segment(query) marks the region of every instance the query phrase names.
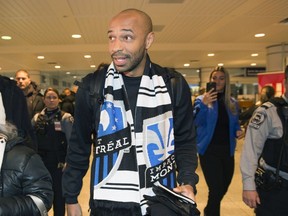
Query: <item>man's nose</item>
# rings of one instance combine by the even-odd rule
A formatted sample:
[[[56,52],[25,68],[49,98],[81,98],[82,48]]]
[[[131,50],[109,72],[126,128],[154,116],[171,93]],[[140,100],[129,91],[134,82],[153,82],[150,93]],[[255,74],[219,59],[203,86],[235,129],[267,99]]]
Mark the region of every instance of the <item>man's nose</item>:
[[[111,43],[111,47],[112,53],[115,53],[123,50],[123,46],[122,42],[118,39],[116,39],[112,42],[114,43]]]

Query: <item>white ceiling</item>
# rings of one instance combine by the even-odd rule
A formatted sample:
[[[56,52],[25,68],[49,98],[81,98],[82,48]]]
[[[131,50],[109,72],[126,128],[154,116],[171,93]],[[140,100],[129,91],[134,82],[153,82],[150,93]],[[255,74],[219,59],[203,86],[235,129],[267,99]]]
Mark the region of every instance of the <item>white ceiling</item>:
[[[107,48],[107,25],[110,18],[120,11],[127,8],[138,8],[148,13],[152,18],[156,34],[156,40],[149,51],[151,57],[153,61],[164,66],[182,68],[184,63],[190,63],[191,68],[213,67],[221,62],[227,67],[250,67],[250,63],[255,63],[260,67],[265,67],[267,46],[288,42],[288,25],[280,24],[281,20],[288,18],[288,0],[0,0],[0,35],[11,35],[13,40],[5,41],[0,39],[0,72],[14,72],[20,68],[36,71],[64,74],[69,71],[73,74],[81,74],[93,71],[91,64],[97,65],[102,62],[110,62],[110,57]],[[257,39],[253,36],[257,33],[265,33],[266,37]],[[71,34],[82,34],[82,39],[72,39]],[[37,55],[45,55],[45,60],[37,60]],[[93,55],[91,59],[84,59],[85,54]],[[259,57],[251,57],[251,53],[259,53]],[[215,57],[208,57],[207,53],[215,53]],[[61,69],[54,69],[55,64],[61,65]]]

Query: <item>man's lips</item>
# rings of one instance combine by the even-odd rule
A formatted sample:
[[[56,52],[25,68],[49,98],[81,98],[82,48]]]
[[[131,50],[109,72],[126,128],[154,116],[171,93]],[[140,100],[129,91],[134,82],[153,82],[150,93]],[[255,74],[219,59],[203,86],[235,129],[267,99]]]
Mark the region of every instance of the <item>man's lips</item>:
[[[114,56],[113,57],[114,63],[117,65],[122,65],[126,63],[127,61],[127,57],[125,56],[116,56],[118,57]]]

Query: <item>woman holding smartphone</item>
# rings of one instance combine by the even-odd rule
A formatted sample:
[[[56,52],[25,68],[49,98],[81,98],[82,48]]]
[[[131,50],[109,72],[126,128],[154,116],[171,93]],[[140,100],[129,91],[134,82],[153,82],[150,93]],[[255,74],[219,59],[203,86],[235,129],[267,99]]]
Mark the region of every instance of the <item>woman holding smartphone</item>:
[[[200,163],[209,191],[207,204],[204,210],[204,216],[220,216],[220,207],[221,201],[227,191],[232,179],[234,171],[234,155],[236,144],[236,138],[242,137],[243,132],[241,131],[238,119],[239,114],[238,109],[238,105],[235,99],[231,97],[230,84],[230,78],[228,72],[222,67],[217,67],[210,73],[209,82],[215,82],[214,86],[204,94],[199,96],[195,100],[194,108],[195,120],[195,124],[197,128],[197,146],[199,155]],[[210,83],[207,87],[212,85]]]

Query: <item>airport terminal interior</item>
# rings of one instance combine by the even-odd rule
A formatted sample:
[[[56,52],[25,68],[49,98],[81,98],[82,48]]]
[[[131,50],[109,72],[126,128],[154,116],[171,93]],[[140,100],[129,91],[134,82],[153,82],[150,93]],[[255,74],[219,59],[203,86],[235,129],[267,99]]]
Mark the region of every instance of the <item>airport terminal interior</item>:
[[[224,66],[228,71],[231,77],[231,94],[238,100],[241,111],[246,110],[258,100],[258,93],[263,85],[272,85],[276,91],[276,95],[281,95],[284,89],[282,84],[284,67],[288,64],[288,0],[28,0],[0,0],[0,74],[14,79],[15,72],[19,69],[25,69],[29,71],[32,80],[39,84],[42,91],[49,87],[54,87],[61,91],[66,88],[74,89],[74,81],[79,80],[89,73],[94,72],[100,63],[111,63],[111,58],[108,52],[107,25],[110,19],[120,11],[129,8],[136,8],[144,11],[151,16],[156,39],[148,52],[152,61],[162,66],[176,69],[184,76],[191,89],[191,103],[209,80],[209,74],[215,66]],[[250,216],[254,215],[253,211],[242,202],[242,185],[239,167],[239,160],[244,139],[237,140],[235,171],[231,185],[221,205],[221,216]],[[198,185],[197,206],[202,213],[207,201],[207,187],[199,165],[197,171],[200,178]],[[88,208],[90,174],[88,170],[79,200],[83,209],[84,216],[88,216]],[[51,210],[49,216],[53,215]]]

